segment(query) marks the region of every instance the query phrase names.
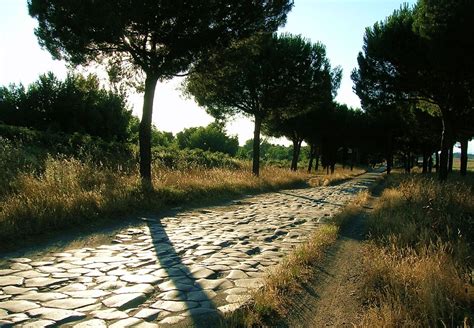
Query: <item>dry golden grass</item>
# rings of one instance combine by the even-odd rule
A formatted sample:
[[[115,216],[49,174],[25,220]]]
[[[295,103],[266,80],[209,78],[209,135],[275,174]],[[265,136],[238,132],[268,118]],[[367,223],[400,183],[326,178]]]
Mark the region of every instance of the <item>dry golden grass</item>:
[[[314,187],[320,186],[324,186],[333,185],[342,182],[362,173],[366,172],[366,170],[361,168],[355,168],[351,171],[350,169],[344,169],[338,166],[334,173],[327,175],[325,171],[316,171],[313,175],[309,180],[309,184]]]
[[[371,241],[368,245],[365,258],[365,295],[368,305],[361,323],[362,327],[461,327],[473,324],[474,287],[472,282],[474,227],[474,194],[471,180],[454,179],[446,183],[441,184],[432,178],[417,175],[391,178],[392,187],[385,190],[373,214],[369,219],[369,229],[371,233]]]
[[[153,167],[153,183],[156,188],[152,191],[142,191],[138,170],[126,171],[119,167],[112,169],[73,159],[56,159],[48,158],[45,163],[45,168],[43,174],[27,173],[20,173],[8,185],[9,193],[2,196],[0,210],[0,241],[13,240],[19,236],[33,234],[79,224],[87,225],[103,218],[140,211],[159,210],[168,205],[181,204],[196,200],[209,199],[220,199],[244,193],[293,187],[304,184],[307,179],[306,174],[273,167],[264,167],[259,178],[254,177],[247,167],[235,170],[218,168],[212,169],[173,170],[162,167]]]

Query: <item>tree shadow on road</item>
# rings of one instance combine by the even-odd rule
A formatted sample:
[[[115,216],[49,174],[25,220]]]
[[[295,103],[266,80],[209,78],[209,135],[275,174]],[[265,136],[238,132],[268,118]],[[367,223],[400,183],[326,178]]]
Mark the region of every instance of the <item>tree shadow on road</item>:
[[[193,276],[192,270],[184,263],[180,255],[186,252],[186,249],[182,249],[178,252],[169,237],[164,226],[159,219],[149,219],[147,223],[152,239],[153,246],[160,265],[165,272],[167,277],[164,282],[160,284],[160,289],[164,292],[171,292],[169,296],[174,303],[163,303],[162,309],[165,310],[172,304],[187,311],[178,313],[187,317],[181,322],[179,326],[183,325],[197,327],[210,327],[217,326],[221,320],[221,316],[213,302],[200,284],[197,278]],[[156,307],[160,308],[160,304]]]

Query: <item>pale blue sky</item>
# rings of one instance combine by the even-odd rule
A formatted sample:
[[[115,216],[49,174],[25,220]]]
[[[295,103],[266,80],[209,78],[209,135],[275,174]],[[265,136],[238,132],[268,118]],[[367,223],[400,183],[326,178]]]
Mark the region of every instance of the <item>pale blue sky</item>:
[[[300,34],[314,42],[321,41],[326,45],[327,54],[333,66],[341,66],[343,70],[343,77],[337,100],[354,107],[360,107],[359,99],[352,91],[351,71],[357,66],[357,54],[361,50],[365,28],[384,18],[405,2],[412,4],[417,1],[379,0],[295,0],[295,6],[288,16],[287,25],[280,30],[296,34]],[[20,0],[0,0],[0,85],[21,82],[25,84],[32,83],[41,73],[52,71],[63,77],[67,70],[64,63],[52,60],[48,52],[41,50],[33,33],[36,22],[27,14],[26,1]],[[213,120],[191,100],[182,98],[179,90],[180,80],[176,79],[159,85],[156,92],[153,121],[160,129],[176,133],[186,127],[204,125]],[[241,143],[252,136],[253,123],[246,118],[238,118],[229,123],[228,130],[232,133],[238,135]],[[140,117],[142,104],[141,95],[132,95],[129,99],[135,113]],[[474,153],[474,143],[470,142],[470,151]]]

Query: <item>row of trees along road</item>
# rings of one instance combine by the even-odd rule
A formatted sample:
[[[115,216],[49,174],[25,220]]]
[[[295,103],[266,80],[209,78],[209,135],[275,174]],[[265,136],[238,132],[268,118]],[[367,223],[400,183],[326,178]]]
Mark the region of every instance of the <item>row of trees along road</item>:
[[[416,138],[420,137],[420,131],[426,133],[414,143],[414,135],[404,145],[416,148],[426,157],[434,151],[441,150],[439,164],[439,180],[446,180],[448,173],[448,153],[456,141],[461,141],[461,174],[465,175],[467,168],[467,141],[474,136],[474,62],[470,53],[474,46],[474,2],[470,0],[420,0],[412,7],[405,5],[384,20],[367,29],[365,35],[363,49],[358,58],[359,68],[353,71],[352,78],[355,84],[355,89],[367,113],[379,119],[386,127],[381,140],[385,140],[388,166],[390,171],[395,146],[394,142],[399,129],[405,125],[411,126],[405,121],[416,118],[418,131]],[[398,150],[403,146],[399,139]],[[440,139],[441,146],[436,145]]]
[[[41,45],[45,47],[55,58],[64,59],[72,64],[86,64],[93,61],[105,64],[117,79],[132,80],[141,74],[144,81],[144,95],[143,114],[140,124],[140,172],[144,186],[151,186],[151,134],[153,102],[157,82],[185,73],[200,59],[210,57],[233,42],[237,42],[258,32],[273,32],[286,21],[286,17],[293,4],[292,0],[205,0],[183,0],[167,1],[145,0],[82,0],[74,1],[52,0],[28,0],[29,14],[38,20],[39,24],[35,31]]]
[[[253,156],[253,173],[259,176],[260,150],[260,138],[262,126],[267,135],[285,136],[294,141],[294,152],[292,169],[296,170],[296,165],[302,140],[300,134],[300,118],[331,104],[333,99],[333,92],[339,84],[341,73],[340,69],[332,69],[327,58],[324,46],[319,43],[313,44],[302,37],[289,34],[275,34],[263,33],[232,44],[229,48],[202,59],[197,63],[185,82],[186,91],[195,98],[198,104],[206,108],[207,112],[218,119],[237,114],[243,114],[254,118]]]

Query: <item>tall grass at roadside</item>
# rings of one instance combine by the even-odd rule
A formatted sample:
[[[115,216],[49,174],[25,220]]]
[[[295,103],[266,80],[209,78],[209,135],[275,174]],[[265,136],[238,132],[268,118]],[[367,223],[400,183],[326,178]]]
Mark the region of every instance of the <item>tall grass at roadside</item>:
[[[321,186],[325,186],[334,185],[340,183],[349,179],[353,177],[361,174],[367,171],[365,168],[360,167],[356,167],[352,170],[338,166],[333,174],[326,174],[326,171],[315,171],[314,176],[309,179],[309,184],[314,187]]]
[[[365,275],[365,297],[368,303],[361,325],[365,327],[381,326],[386,327],[399,327],[403,326],[418,327],[460,327],[473,325],[474,305],[474,287],[472,279],[474,263],[474,187],[472,175],[465,180],[457,178],[445,183],[440,183],[433,178],[420,175],[411,176],[399,175],[388,180],[392,187],[385,190],[368,222],[371,238],[364,260],[367,271]]]
[[[255,191],[274,190],[280,188],[296,187],[305,183],[306,175],[272,167],[263,168],[261,178],[254,177],[246,167],[237,169],[221,168],[197,168],[182,170],[174,170],[158,164],[153,167],[153,183],[155,187],[153,191],[144,191],[141,187],[138,169],[123,169],[119,166],[113,167],[70,158],[56,158],[48,157],[44,162],[44,169],[40,172],[26,169],[11,175],[7,187],[3,187],[4,193],[0,199],[0,238],[3,242],[23,236],[80,224],[87,225],[95,222],[102,218],[141,211],[158,210],[168,205],[184,204],[190,201],[204,199],[216,199]]]

